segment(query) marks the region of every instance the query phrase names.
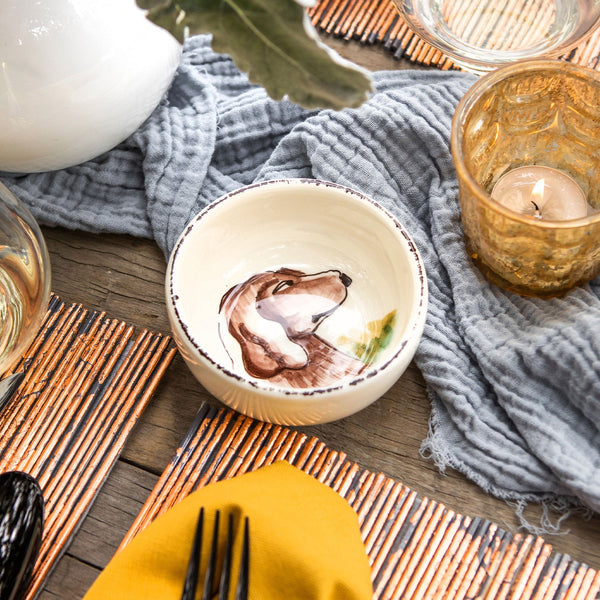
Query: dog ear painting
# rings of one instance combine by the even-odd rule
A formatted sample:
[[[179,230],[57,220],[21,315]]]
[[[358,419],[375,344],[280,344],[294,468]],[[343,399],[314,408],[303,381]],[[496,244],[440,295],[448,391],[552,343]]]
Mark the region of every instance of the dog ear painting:
[[[341,379],[350,379],[361,376],[376,360],[378,355],[390,342],[396,321],[396,309],[381,318],[367,323],[362,332],[345,332],[332,341],[316,331],[347,301],[353,279],[341,271],[336,269],[313,273],[306,273],[292,268],[281,268],[276,270],[257,273],[231,288],[222,296],[219,311],[222,321],[221,340],[231,360],[235,362],[226,335],[237,343],[244,369],[253,378],[264,380],[281,387],[296,388],[325,388],[339,383]]]

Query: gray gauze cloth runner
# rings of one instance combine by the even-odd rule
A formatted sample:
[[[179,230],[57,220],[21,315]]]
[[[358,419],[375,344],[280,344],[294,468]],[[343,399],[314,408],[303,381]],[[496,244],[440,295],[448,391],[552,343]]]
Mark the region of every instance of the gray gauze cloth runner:
[[[174,82],[159,107],[139,130],[119,147],[85,164],[56,172],[1,178],[25,202],[41,223],[91,231],[118,232],[153,238],[167,255],[187,222],[209,203],[225,193],[256,181],[288,177],[325,179],[356,189],[376,199],[406,226],[422,254],[428,274],[430,301],[426,327],[415,359],[426,380],[432,403],[431,432],[423,447],[440,467],[453,466],[495,496],[519,502],[541,501],[560,506],[584,505],[600,512],[600,278],[563,298],[546,301],[519,297],[489,285],[466,254],[460,219],[456,176],[449,149],[451,118],[458,102],[475,80],[472,75],[434,71],[399,71],[374,73],[376,91],[367,103],[355,111],[305,111],[286,101],[268,100],[262,88],[250,85],[228,57],[211,52],[207,35],[189,38]]]

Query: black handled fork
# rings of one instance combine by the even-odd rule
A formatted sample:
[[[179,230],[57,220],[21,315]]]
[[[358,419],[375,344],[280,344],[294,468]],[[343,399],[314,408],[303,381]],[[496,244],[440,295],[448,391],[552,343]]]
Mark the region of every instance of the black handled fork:
[[[202,542],[204,531],[204,508],[201,508],[198,519],[182,594],[181,600],[195,600],[198,585]],[[233,541],[233,515],[229,513],[226,547],[218,587],[218,600],[228,600],[229,590],[231,586]],[[243,545],[238,580],[234,600],[248,600],[249,574],[249,522],[247,516],[244,523]],[[216,510],[215,521],[207,570],[204,578],[202,600],[210,600],[213,596],[213,590],[216,574],[218,535],[219,531],[220,511]]]

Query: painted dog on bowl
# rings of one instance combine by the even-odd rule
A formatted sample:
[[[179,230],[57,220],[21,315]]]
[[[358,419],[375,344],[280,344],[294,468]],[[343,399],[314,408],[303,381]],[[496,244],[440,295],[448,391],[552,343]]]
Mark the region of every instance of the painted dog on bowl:
[[[320,324],[341,306],[346,299],[352,279],[337,269],[310,274],[286,268],[256,274],[229,289],[222,297],[219,310],[224,318],[227,330],[239,344],[243,365],[247,373],[253,377],[267,380],[274,384],[294,388],[321,388],[334,385],[341,379],[359,375],[368,365],[338,349],[315,332]]]

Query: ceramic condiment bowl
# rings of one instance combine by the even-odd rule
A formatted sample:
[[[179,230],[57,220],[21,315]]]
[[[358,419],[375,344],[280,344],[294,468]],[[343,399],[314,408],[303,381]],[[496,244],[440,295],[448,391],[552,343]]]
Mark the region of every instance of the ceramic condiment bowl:
[[[417,249],[403,226],[377,203],[357,192],[335,184],[312,180],[290,179],[254,184],[224,196],[200,213],[182,233],[170,257],[166,280],[166,300],[174,338],[191,371],[209,392],[233,409],[260,420],[289,425],[314,424],[339,419],[361,410],[384,394],[402,374],[414,355],[424,327],[427,302],[427,287],[424,268]]]

